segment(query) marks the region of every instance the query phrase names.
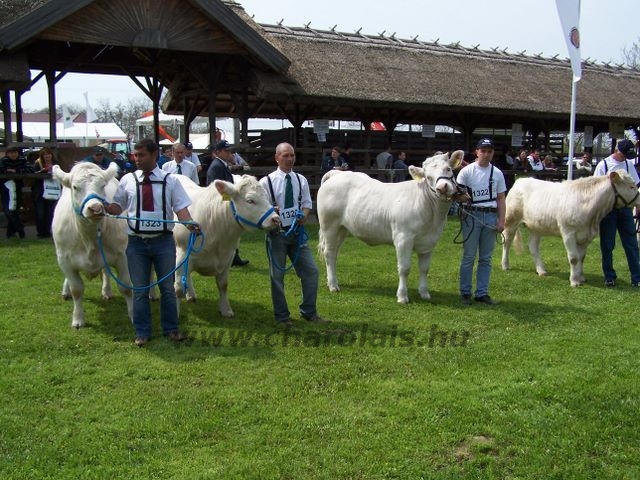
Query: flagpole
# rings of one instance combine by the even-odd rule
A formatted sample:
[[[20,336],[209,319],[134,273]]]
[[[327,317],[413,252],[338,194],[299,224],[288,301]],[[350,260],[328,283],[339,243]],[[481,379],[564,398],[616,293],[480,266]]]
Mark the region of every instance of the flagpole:
[[[577,86],[578,80],[573,79],[572,84],[571,105],[570,118],[569,146],[568,160],[568,164],[567,179],[572,180],[573,175],[574,141],[575,126],[576,106],[576,96]]]

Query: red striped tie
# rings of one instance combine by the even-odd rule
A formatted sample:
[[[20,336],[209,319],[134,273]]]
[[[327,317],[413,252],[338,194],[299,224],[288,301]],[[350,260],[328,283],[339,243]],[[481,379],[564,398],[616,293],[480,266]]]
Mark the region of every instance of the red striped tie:
[[[142,184],[142,210],[147,211],[154,211],[153,188],[150,178],[151,172],[143,172],[144,178]]]

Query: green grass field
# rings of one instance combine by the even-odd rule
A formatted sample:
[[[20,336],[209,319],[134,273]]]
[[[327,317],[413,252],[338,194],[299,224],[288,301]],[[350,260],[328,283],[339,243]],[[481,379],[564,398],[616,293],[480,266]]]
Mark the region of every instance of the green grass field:
[[[640,438],[638,291],[630,287],[622,248],[614,251],[620,286],[609,290],[602,285],[597,241],[590,247],[585,267],[588,284],[575,290],[568,285],[569,269],[560,239],[544,238],[541,248],[550,276],[538,278],[528,254],[512,255],[512,270],[504,273],[499,267],[500,247],[495,250],[491,295],[501,303],[497,307],[459,305],[457,282],[461,246],[452,244],[459,222],[451,218],[434,256],[430,276],[431,302],[419,300],[415,258],[409,305],[397,305],[395,256],[391,246],[371,248],[349,237],[338,260],[342,292],[331,295],[324,285],[324,265],[320,265],[319,313],[334,321],[326,327],[298,323],[288,335],[273,323],[263,236],[259,233],[245,235],[240,252],[251,264],[230,274],[230,298],[237,318],[224,320],[218,313],[214,279],[194,276],[200,298],[196,304],[182,304],[181,323],[191,339],[178,347],[156,336],[146,348],[135,348],[123,298],[103,302],[98,279],[88,283],[85,300],[87,326],[79,331],[70,328],[72,304],[60,299],[61,278],[52,244],[44,241],[1,241],[0,436],[0,479],[130,478],[215,479],[244,478],[409,479],[419,478],[606,479],[639,478]],[[295,315],[301,288],[294,274],[287,277],[290,307]],[[158,332],[158,304],[154,304],[154,329]],[[317,245],[317,227],[311,227],[312,244]]]

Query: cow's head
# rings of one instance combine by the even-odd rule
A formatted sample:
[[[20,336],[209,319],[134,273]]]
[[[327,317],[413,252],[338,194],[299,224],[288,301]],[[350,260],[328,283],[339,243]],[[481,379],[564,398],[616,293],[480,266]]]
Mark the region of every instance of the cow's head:
[[[615,193],[615,197],[614,208],[631,207],[635,207],[640,208],[640,191],[637,187],[632,177],[624,171],[614,171],[609,173],[609,177]]]
[[[420,182],[425,182],[428,187],[440,198],[450,200],[458,191],[453,170],[459,166],[464,156],[464,152],[459,150],[450,155],[448,153],[436,155],[425,160],[422,167],[409,166],[409,172],[413,179]]]
[[[219,194],[230,200],[230,205],[236,220],[240,225],[246,228],[261,228],[267,230],[275,229],[279,224],[279,216],[275,211],[270,201],[266,192],[254,176],[244,175],[236,180],[236,184],[220,180],[214,181],[214,185]]]
[[[66,173],[58,166],[53,167],[52,175],[56,179],[66,188],[70,191],[71,199],[73,207],[77,214],[85,218],[92,220],[96,220],[100,218],[104,215],[105,211],[103,202],[106,198],[105,188],[108,183],[115,178],[118,172],[118,168],[116,163],[112,162],[107,170],[103,170],[98,166],[89,162],[80,162],[73,166],[70,172]]]

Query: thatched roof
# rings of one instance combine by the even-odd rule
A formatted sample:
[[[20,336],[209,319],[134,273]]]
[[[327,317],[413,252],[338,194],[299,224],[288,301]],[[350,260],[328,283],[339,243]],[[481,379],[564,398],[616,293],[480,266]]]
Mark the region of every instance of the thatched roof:
[[[500,50],[488,51],[454,45],[443,45],[385,37],[269,25],[263,25],[263,35],[277,46],[292,62],[287,75],[301,87],[305,96],[331,98],[344,102],[410,105],[419,110],[445,109],[489,111],[530,116],[566,116],[570,107],[572,73],[569,60],[510,54]],[[618,120],[636,121],[640,116],[640,72],[632,69],[590,64],[583,65],[583,78],[578,85],[578,115],[585,119],[592,117],[607,117]]]

